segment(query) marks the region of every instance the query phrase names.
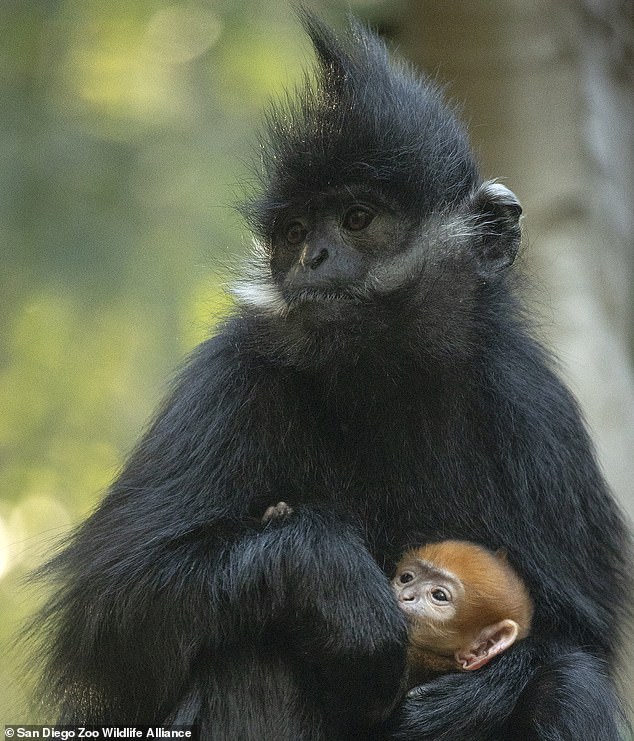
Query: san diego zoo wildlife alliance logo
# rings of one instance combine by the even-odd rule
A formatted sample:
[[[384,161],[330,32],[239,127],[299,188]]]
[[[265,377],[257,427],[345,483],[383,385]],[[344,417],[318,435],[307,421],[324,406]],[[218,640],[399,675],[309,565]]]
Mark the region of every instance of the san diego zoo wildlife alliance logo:
[[[57,741],[67,741],[77,739],[85,739],[92,741],[107,739],[178,739],[182,741],[198,741],[198,735],[195,727],[190,726],[174,727],[139,726],[131,727],[109,726],[70,726],[48,725],[7,725],[4,729],[5,739],[53,739]]]

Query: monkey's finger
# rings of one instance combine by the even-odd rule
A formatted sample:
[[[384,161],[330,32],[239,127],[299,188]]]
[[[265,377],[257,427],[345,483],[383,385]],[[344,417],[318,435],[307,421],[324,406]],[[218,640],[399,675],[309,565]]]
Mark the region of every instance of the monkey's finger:
[[[409,690],[406,696],[411,699],[421,699],[425,697],[428,693],[428,685],[418,685]]]
[[[277,510],[277,506],[273,505],[267,508],[264,513],[262,517],[262,522],[266,522],[277,516],[278,512]]]

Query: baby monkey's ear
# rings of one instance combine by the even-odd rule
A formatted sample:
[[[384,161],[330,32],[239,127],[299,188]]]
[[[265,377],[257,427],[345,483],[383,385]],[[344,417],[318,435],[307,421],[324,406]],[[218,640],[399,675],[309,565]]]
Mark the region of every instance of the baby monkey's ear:
[[[469,212],[475,223],[474,232],[474,246],[481,274],[486,278],[507,268],[513,263],[519,250],[521,239],[520,218],[522,211],[519,201],[513,192],[500,183],[493,181],[485,181],[473,194],[469,203]]]
[[[519,632],[519,626],[514,620],[506,619],[484,628],[471,643],[462,649],[458,649],[455,653],[456,662],[462,670],[469,671],[477,669],[483,666],[493,658],[507,649],[515,642]]]

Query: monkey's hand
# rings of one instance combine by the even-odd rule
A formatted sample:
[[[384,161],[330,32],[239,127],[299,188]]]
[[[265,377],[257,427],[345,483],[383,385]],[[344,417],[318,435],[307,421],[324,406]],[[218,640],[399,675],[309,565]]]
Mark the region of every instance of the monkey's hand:
[[[293,513],[293,509],[286,502],[280,501],[275,505],[269,506],[262,517],[262,522],[265,523],[275,519],[280,519],[289,516]]]
[[[599,659],[556,638],[547,640],[528,637],[483,668],[474,672],[449,674],[414,688],[381,728],[378,739],[437,741],[481,741],[495,739],[522,741],[527,738],[582,738],[586,741],[615,741],[621,738],[617,720],[619,716],[618,701]]]
[[[494,738],[504,738],[503,728],[509,715],[517,703],[522,690],[538,663],[540,652],[529,646],[530,639],[526,639],[478,671],[447,674],[412,689],[387,722],[382,732],[382,738],[393,739],[420,739],[424,741],[482,741]]]
[[[489,707],[487,699],[483,697],[482,692],[489,692],[475,672],[448,674],[411,689],[402,703],[395,711],[384,728],[380,738],[409,740],[414,738],[423,740],[446,741],[463,741],[467,738],[471,741],[479,741],[490,738],[491,730],[491,722],[483,722],[482,711],[483,706]]]

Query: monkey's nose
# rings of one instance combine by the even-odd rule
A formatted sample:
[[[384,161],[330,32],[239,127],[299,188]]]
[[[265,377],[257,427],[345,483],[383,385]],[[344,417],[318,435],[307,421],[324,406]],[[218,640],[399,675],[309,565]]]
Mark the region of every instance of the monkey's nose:
[[[321,239],[315,239],[306,243],[299,259],[300,266],[305,270],[315,270],[329,258],[330,254],[328,248]]]
[[[309,263],[309,267],[314,270],[320,266],[329,256],[328,250],[325,248],[321,248],[317,254],[310,259]]]
[[[413,602],[416,598],[416,592],[407,590],[402,590],[399,594],[399,601],[406,602]]]

